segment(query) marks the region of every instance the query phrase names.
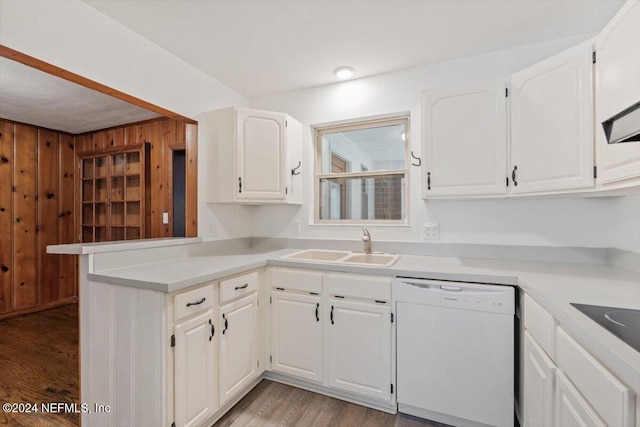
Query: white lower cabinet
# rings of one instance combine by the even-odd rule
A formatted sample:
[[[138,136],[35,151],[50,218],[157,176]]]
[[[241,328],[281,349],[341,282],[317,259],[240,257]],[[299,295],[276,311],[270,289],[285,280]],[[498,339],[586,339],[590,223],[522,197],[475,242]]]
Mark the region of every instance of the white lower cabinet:
[[[279,291],[272,291],[271,310],[271,329],[272,347],[271,354],[272,358],[271,367],[273,371],[301,378],[310,381],[322,383],[323,377],[322,316],[321,297],[317,295]]]
[[[524,331],[524,390],[523,423],[524,427],[554,427],[554,418],[553,408],[554,402],[554,373],[556,366],[535,341],[528,331]]]
[[[223,306],[219,310],[218,323],[220,331],[218,335],[219,343],[219,361],[218,378],[220,406],[224,405],[232,397],[257,377],[259,372],[258,367],[259,362],[257,345],[258,341],[257,305],[258,297],[256,292]]]
[[[391,302],[391,279],[357,274],[326,273],[284,268],[271,268],[270,272],[271,278],[270,306],[271,312],[271,361],[270,370],[296,380],[304,380],[312,388],[323,393],[358,400],[367,405],[387,410],[395,410],[395,395],[392,390],[395,376],[393,353],[393,330]]]
[[[523,394],[522,411],[523,427],[578,427],[603,427],[608,426],[631,427],[635,425],[635,394],[616,378],[567,333],[549,313],[527,295],[524,296],[524,350],[522,363],[523,369]],[[542,347],[541,342],[549,343]]]
[[[606,425],[594,411],[577,390],[562,372],[558,371],[556,375],[555,402],[555,408],[556,406],[554,425],[560,427],[606,427]]]
[[[174,329],[175,335],[174,371],[175,409],[175,424],[179,427],[199,426],[204,421],[216,410],[215,364],[216,360],[213,341],[214,333],[214,312],[212,308],[190,319],[177,324]]]
[[[389,306],[335,299],[331,299],[329,310],[328,343],[329,386],[335,388],[382,400],[390,400],[392,383],[391,378],[391,329],[391,310]]]

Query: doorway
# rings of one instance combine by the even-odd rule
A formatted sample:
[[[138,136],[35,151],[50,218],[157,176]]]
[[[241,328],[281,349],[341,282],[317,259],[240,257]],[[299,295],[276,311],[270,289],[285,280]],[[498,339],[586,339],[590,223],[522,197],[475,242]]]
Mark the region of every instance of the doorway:
[[[174,149],[172,152],[172,172],[173,204],[172,208],[173,212],[173,237],[186,237],[186,206],[185,202],[186,198],[186,149]]]

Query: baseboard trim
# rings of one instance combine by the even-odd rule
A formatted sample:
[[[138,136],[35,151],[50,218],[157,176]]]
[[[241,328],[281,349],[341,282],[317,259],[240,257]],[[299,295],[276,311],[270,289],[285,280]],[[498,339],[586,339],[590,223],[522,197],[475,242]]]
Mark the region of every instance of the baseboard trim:
[[[441,423],[453,426],[464,427],[492,427],[490,425],[456,417],[435,412],[405,404],[398,403],[398,412]]]
[[[348,392],[344,392],[337,390],[325,387],[319,384],[312,383],[270,371],[266,371],[263,376],[266,379],[302,389],[334,398],[392,414],[397,414],[397,407],[395,402],[386,402],[365,398]]]
[[[34,313],[51,309],[66,305],[78,303],[78,296],[74,296],[43,304],[9,312],[0,314],[0,320],[5,320],[11,318]]]

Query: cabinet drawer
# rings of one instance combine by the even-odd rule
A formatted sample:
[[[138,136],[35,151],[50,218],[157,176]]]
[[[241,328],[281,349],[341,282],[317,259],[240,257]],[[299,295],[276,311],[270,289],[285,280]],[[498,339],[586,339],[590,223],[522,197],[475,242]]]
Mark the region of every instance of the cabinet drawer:
[[[322,291],[322,273],[294,269],[270,268],[271,288],[282,288],[286,290],[296,290],[308,292],[312,292],[320,294]]]
[[[220,281],[220,299],[219,304],[222,305],[226,302],[235,298],[241,296],[257,291],[259,282],[257,272],[254,272],[226,280]]]
[[[602,419],[610,426],[632,427],[634,420],[634,393],[621,383],[579,344],[565,332],[562,328],[558,327],[556,357],[559,366],[565,373]]]
[[[524,326],[548,355],[553,358],[554,352],[555,319],[543,308],[525,293],[524,300]]]
[[[211,284],[179,294],[174,297],[174,321],[178,321],[183,318],[188,316],[213,307],[214,293],[214,288],[213,284]]]
[[[391,301],[391,279],[378,276],[370,276],[355,274],[328,273],[324,275],[324,292],[330,296],[339,295],[339,296],[360,298],[387,301]]]

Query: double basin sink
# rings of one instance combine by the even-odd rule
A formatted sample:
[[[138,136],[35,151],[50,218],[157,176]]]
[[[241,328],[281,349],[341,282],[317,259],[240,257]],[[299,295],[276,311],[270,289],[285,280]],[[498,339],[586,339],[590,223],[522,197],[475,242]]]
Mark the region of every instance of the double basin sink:
[[[283,259],[330,263],[337,264],[384,267],[390,266],[396,263],[400,256],[395,254],[375,253],[362,253],[346,251],[330,250],[322,250],[308,249],[281,257]]]

